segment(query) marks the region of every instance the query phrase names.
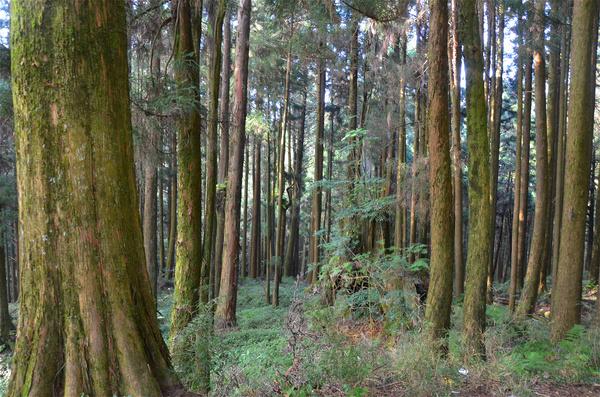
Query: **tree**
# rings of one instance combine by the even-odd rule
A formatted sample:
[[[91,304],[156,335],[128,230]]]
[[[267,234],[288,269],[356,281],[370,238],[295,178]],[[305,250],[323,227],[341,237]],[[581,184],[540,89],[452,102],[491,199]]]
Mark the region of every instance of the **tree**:
[[[213,283],[209,279],[215,244],[216,220],[217,161],[217,137],[219,106],[218,107],[222,53],[222,30],[225,13],[225,0],[209,0],[208,7],[208,16],[211,29],[207,36],[207,44],[209,56],[208,94],[209,104],[208,109],[206,159],[206,187],[205,222],[202,252],[202,260],[200,284],[200,299],[202,303],[207,303],[209,298],[217,295],[218,287],[219,269],[213,268]]]
[[[490,96],[489,117],[489,126],[491,133],[490,139],[491,161],[491,194],[490,198],[491,204],[491,223],[490,250],[491,254],[488,266],[488,278],[487,282],[488,298],[488,303],[492,302],[494,274],[494,255],[496,224],[497,202],[498,196],[497,191],[499,168],[500,142],[500,133],[502,109],[502,104],[503,82],[502,78],[503,72],[503,57],[504,35],[505,20],[504,13],[504,0],[499,0],[497,10],[493,10],[494,4],[488,14],[492,15],[494,11],[497,16],[497,24],[496,41],[494,44],[494,51],[496,55],[495,75],[493,80],[492,93]]]
[[[16,0],[11,3],[13,16],[11,38],[20,221],[27,226],[20,230],[20,246],[27,254],[19,256],[22,288],[19,326],[8,396],[92,395],[97,396],[128,395],[161,396],[173,393],[181,387],[171,368],[168,352],[159,329],[145,262],[133,164],[133,146],[129,94],[125,2],[111,0],[101,0],[93,2]]]
[[[545,66],[544,41],[544,14],[545,0],[536,0],[533,29],[535,90],[536,136],[536,198],[532,239],[524,285],[520,301],[516,311],[517,317],[522,317],[532,312],[536,303],[541,270],[544,265],[543,261],[546,247],[547,208],[548,190],[548,153],[546,121]]]
[[[404,183],[403,176],[405,172],[406,164],[406,76],[407,72],[406,63],[406,56],[407,38],[405,33],[400,39],[400,45],[399,52],[401,68],[399,86],[399,118],[397,150],[396,189],[396,203],[394,235],[394,245],[397,250],[404,248],[406,241],[406,208],[403,202],[403,195]]]
[[[431,228],[430,278],[425,317],[431,325],[431,332],[436,337],[443,337],[450,325],[454,258],[454,233],[450,151],[449,147],[450,135],[448,112],[448,85],[449,87],[447,42],[448,32],[448,6],[446,0],[430,0],[429,73],[429,107],[428,111],[429,149],[429,174],[431,205],[430,224]]]
[[[461,52],[458,34],[458,13],[457,0],[452,0],[451,23],[450,74],[450,87],[451,109],[452,152],[454,193],[454,275],[453,291],[455,296],[461,296],[464,292],[464,277],[465,270],[463,260],[463,197],[461,151],[461,113],[460,115],[461,101],[460,83],[461,77]]]
[[[516,132],[516,143],[514,188],[513,209],[512,234],[511,245],[511,270],[509,290],[509,307],[512,312],[515,306],[518,283],[520,264],[518,260],[520,234],[519,231],[519,223],[521,188],[522,168],[522,153],[524,149],[523,142],[523,60],[523,45],[522,41],[523,29],[523,24],[521,12],[519,10],[517,25],[517,44],[518,48],[517,61],[517,109]]]
[[[304,87],[302,94],[302,108],[300,118],[300,125],[297,139],[293,170],[293,182],[290,225],[290,234],[285,255],[284,267],[288,276],[295,274],[298,268],[298,250],[300,249],[299,238],[300,210],[300,202],[303,192],[303,172],[304,150],[304,144],[306,117],[306,109],[307,91]]]
[[[476,0],[462,0],[460,9],[462,30],[458,31],[462,40],[466,75],[467,136],[468,162],[469,224],[464,307],[464,338],[467,348],[468,354],[485,355],[485,347],[483,343],[483,333],[485,329],[486,281],[490,253],[489,248],[491,209],[489,197],[490,191],[489,144],[488,136],[486,103],[484,95],[483,70],[483,59],[477,19]]]
[[[223,266],[221,276],[221,291],[217,304],[215,315],[215,327],[220,328],[235,326],[236,319],[237,278],[236,274],[239,262],[240,216],[243,163],[245,141],[246,137],[245,133],[246,121],[249,43],[251,8],[251,0],[240,0],[237,19],[238,23],[234,72],[234,99],[232,113],[232,124],[231,151],[228,174],[228,184],[225,215],[225,237],[223,255]]]
[[[581,288],[583,265],[585,224],[588,196],[588,187],[593,131],[594,89],[595,62],[591,62],[593,45],[594,29],[598,30],[597,23],[598,13],[597,2],[592,0],[575,0],[573,11],[571,54],[571,84],[569,96],[568,116],[569,120],[566,145],[566,163],[564,185],[564,204],[562,214],[560,245],[557,274],[552,296],[552,311],[551,336],[553,340],[558,341],[576,324],[580,322],[581,314]]]
[[[278,144],[277,179],[277,222],[275,252],[274,275],[274,285],[272,299],[273,306],[279,306],[279,282],[283,265],[285,240],[286,211],[287,207],[284,203],[285,177],[285,143],[288,130],[290,87],[290,80],[292,68],[292,52],[291,43],[293,36],[293,17],[292,15],[291,27],[286,65],[286,69],[284,87],[284,94],[282,114]]]
[[[258,276],[261,259],[261,159],[261,143],[260,138],[256,133],[253,137],[254,141],[253,172],[252,184],[253,188],[252,203],[252,225],[250,251],[250,269],[249,273],[250,277],[256,279]]]
[[[215,261],[215,273],[219,275],[221,270],[224,233],[224,218],[225,190],[224,186],[227,176],[229,153],[229,106],[230,102],[229,98],[231,67],[231,16],[228,11],[226,16],[223,31],[223,50],[221,74],[220,95],[220,126],[221,126],[219,159],[217,177],[218,189],[217,193],[216,206],[217,212],[214,263]],[[216,295],[218,296],[219,289],[216,285]]]
[[[314,284],[318,279],[319,274],[318,265],[320,258],[320,246],[318,232],[321,227],[322,193],[322,188],[319,184],[323,178],[323,146],[324,124],[325,90],[325,76],[326,72],[325,67],[325,60],[320,53],[317,62],[317,122],[315,140],[315,156],[314,181],[317,185],[313,187],[311,213],[310,238],[310,262],[314,267],[311,276],[310,282]],[[323,51],[324,43],[321,41],[319,45],[319,50]]]
[[[191,98],[186,98],[193,103],[182,103],[183,111],[177,122],[177,203],[177,228],[175,284],[170,332],[170,340],[174,339],[178,332],[184,328],[194,316],[199,298],[201,251],[201,174],[200,151],[200,115],[197,106],[197,89],[198,84],[197,61],[193,40],[192,7],[190,0],[178,0],[174,3],[176,14],[174,31],[175,43],[175,78],[180,95],[190,91],[194,93]]]

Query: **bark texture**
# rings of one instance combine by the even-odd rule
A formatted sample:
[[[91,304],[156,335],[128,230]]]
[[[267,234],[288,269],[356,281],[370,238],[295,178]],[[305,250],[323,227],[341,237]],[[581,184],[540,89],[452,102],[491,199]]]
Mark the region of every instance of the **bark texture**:
[[[490,199],[490,175],[486,101],[484,96],[483,67],[483,60],[475,0],[461,0],[461,24],[460,37],[463,45],[466,75],[467,137],[467,147],[469,154],[468,167],[469,215],[470,223],[469,227],[464,306],[464,339],[467,349],[467,354],[485,356],[485,349],[483,335],[485,329],[486,283],[488,264],[490,259],[489,242],[491,232]]]
[[[99,0],[94,2],[17,0],[12,2],[12,20],[11,40],[19,199],[20,247],[25,254],[20,256],[21,281],[20,320],[8,396],[78,396],[82,394],[100,396],[126,395],[151,397],[167,395],[179,385],[170,367],[169,356],[157,323],[145,262],[133,163],[133,142],[129,101],[125,2],[113,0]]]
[[[240,249],[240,216],[243,164],[244,149],[246,137],[246,116],[250,26],[251,0],[240,0],[237,19],[238,25],[234,74],[234,99],[232,113],[231,153],[228,174],[228,185],[226,201],[223,264],[221,275],[221,291],[217,304],[215,315],[215,324],[217,328],[230,327],[236,324],[237,273]]]
[[[429,0],[431,29],[429,39],[429,88],[428,92],[429,102],[428,122],[429,138],[429,176],[431,204],[430,226],[431,234],[430,277],[425,316],[434,337],[443,337],[450,325],[454,259],[454,219],[452,193],[450,150],[449,146],[450,138],[448,91],[449,84],[447,43],[448,31],[448,9],[447,0]]]
[[[588,198],[588,187],[593,130],[594,91],[590,88],[593,84],[592,53],[595,22],[597,15],[597,2],[593,0],[575,0],[573,11],[571,54],[572,76],[569,99],[568,124],[566,147],[566,164],[564,184],[564,203],[562,216],[557,277],[552,296],[552,313],[551,336],[554,341],[562,339],[569,330],[581,320],[581,299],[585,228],[585,222]]]

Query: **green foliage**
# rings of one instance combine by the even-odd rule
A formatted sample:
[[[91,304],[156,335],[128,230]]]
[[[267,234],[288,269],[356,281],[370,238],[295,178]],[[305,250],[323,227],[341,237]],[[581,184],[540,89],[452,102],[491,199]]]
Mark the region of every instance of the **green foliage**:
[[[585,329],[581,325],[577,325],[567,333],[564,339],[557,344],[553,344],[548,338],[530,340],[516,347],[512,353],[505,360],[506,364],[511,368],[517,376],[522,377],[533,375],[540,375],[562,382],[580,382],[600,379],[600,366],[594,362],[598,356],[598,347],[593,345],[587,337]]]

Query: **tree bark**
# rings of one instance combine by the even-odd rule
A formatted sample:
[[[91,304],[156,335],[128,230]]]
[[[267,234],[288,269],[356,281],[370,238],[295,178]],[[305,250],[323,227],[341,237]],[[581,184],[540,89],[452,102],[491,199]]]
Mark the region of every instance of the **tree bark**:
[[[490,248],[493,257],[496,231],[497,196],[499,166],[500,132],[501,126],[502,104],[503,82],[502,78],[503,72],[503,57],[504,35],[505,20],[504,13],[504,0],[500,0],[496,11],[497,19],[497,32],[492,33],[496,36],[496,41],[494,45],[494,50],[496,58],[495,73],[493,81],[493,92],[490,97],[491,160],[491,227]],[[494,262],[490,260],[488,269],[487,286],[487,302],[492,304],[493,298]],[[495,6],[491,5],[492,10]]]
[[[454,204],[454,273],[453,292],[456,297],[461,296],[464,292],[464,285],[465,271],[463,259],[463,198],[462,175],[461,144],[461,112],[460,114],[461,100],[460,84],[461,76],[461,50],[458,35],[458,12],[457,0],[452,0],[451,23],[450,72],[451,123],[452,143],[453,180]]]
[[[153,298],[145,265],[141,220],[139,216],[135,181],[129,93],[125,2],[102,0],[93,2],[16,0],[12,2],[11,42],[20,224],[20,245],[27,254],[20,256],[21,281],[20,320],[8,396],[92,395],[97,396],[127,395],[168,396],[180,387],[170,365],[168,352],[157,323]]]
[[[510,259],[511,267],[509,291],[509,309],[514,312],[518,284],[520,264],[518,260],[519,229],[520,200],[521,194],[521,181],[523,142],[523,49],[523,24],[521,12],[518,13],[517,29],[518,50],[517,71],[517,105],[516,138],[515,172],[514,185],[513,210],[511,246],[511,255]]]
[[[544,7],[547,0],[536,0],[533,29],[535,88],[536,138],[536,199],[534,217],[534,225],[530,252],[522,294],[516,313],[519,318],[531,313],[534,309],[537,299],[540,275],[543,264],[546,243],[548,184],[548,153],[546,121],[545,65],[544,34]]]
[[[5,244],[0,244],[0,343],[9,344],[10,340],[10,332],[14,327],[9,313],[9,309],[8,305],[9,301],[9,295],[7,289],[7,259]]]
[[[401,69],[399,83],[399,118],[397,150],[396,189],[395,217],[394,238],[394,243],[395,249],[399,251],[406,247],[406,207],[404,197],[406,187],[404,180],[404,175],[406,171],[406,78],[407,70],[406,65],[407,37],[404,33],[400,39],[400,44],[399,52]]]
[[[286,208],[284,205],[285,181],[285,149],[286,135],[288,131],[289,106],[290,88],[290,80],[292,65],[292,54],[291,41],[293,37],[293,17],[289,43],[286,66],[283,106],[278,147],[277,176],[277,222],[275,251],[274,268],[274,285],[272,299],[272,303],[275,307],[279,305],[279,280],[283,265],[283,260],[285,244],[285,238]]]
[[[217,164],[217,135],[218,125],[220,80],[222,56],[222,31],[226,5],[224,0],[210,0],[207,7],[210,30],[207,35],[207,50],[209,54],[208,81],[208,110],[207,131],[206,164],[205,226],[203,239],[200,286],[200,299],[201,303],[207,303],[211,297],[217,297],[218,284],[220,277],[220,269],[214,268],[214,279],[210,281],[210,270],[215,247],[216,219]]]
[[[177,122],[177,204],[177,219],[175,283],[170,333],[171,341],[191,320],[195,313],[199,297],[198,287],[200,282],[201,246],[201,173],[200,148],[200,110],[194,107],[183,111]],[[176,61],[175,77],[177,88],[183,96],[185,91],[194,90],[194,100],[198,100],[198,94],[195,89],[198,85],[198,73],[195,65],[197,64],[192,33],[192,6],[189,0],[178,0],[176,4],[175,49],[174,57]]]
[[[315,153],[314,182],[320,184],[323,178],[323,146],[324,124],[325,88],[325,60],[321,53],[318,58],[317,89],[317,123],[315,135]],[[318,280],[319,276],[320,246],[318,232],[321,227],[322,193],[322,187],[319,185],[313,187],[311,213],[310,236],[310,262],[314,267],[310,283],[315,284]],[[321,51],[325,45],[321,41],[319,47]]]
[[[299,129],[294,160],[293,179],[292,202],[291,206],[290,233],[287,246],[284,264],[286,275],[290,276],[296,274],[298,269],[298,250],[301,248],[299,242],[300,208],[300,203],[303,193],[303,168],[304,146],[306,111],[307,90],[305,88],[303,92],[302,106]]]
[[[217,304],[215,315],[215,324],[217,328],[221,328],[234,326],[236,322],[237,272],[239,258],[240,224],[240,210],[245,139],[248,73],[251,0],[240,0],[237,19],[238,23],[236,45],[236,53],[234,71],[234,99],[232,111],[233,118],[232,122],[231,153],[228,174],[228,184],[225,217],[225,234],[223,264],[221,276],[221,291]]]
[[[254,279],[258,278],[259,269],[261,261],[261,251],[260,247],[261,241],[261,160],[261,144],[260,137],[255,133],[254,138],[253,174],[252,183],[253,183],[252,210],[252,226],[250,252],[250,277]]]
[[[518,246],[517,244],[518,256],[517,263],[519,264],[518,271],[518,289],[522,289],[527,260],[528,234],[529,216],[528,212],[529,204],[529,188],[530,166],[529,162],[530,158],[532,95],[532,66],[531,53],[528,48],[525,58],[524,73],[524,100],[522,121],[523,125],[522,147],[521,152],[522,156],[521,163],[521,181],[519,207],[519,213]],[[527,35],[526,41],[530,39],[530,35]]]
[[[593,128],[595,63],[594,44],[594,28],[597,32],[598,5],[595,0],[575,0],[573,11],[571,54],[571,85],[569,97],[568,126],[566,146],[566,164],[564,184],[564,203],[561,227],[557,278],[552,295],[552,309],[551,338],[555,341],[562,339],[569,330],[581,321],[581,299],[586,210],[587,206],[589,173],[592,152]]]
[[[487,125],[487,116],[483,77],[483,60],[480,35],[478,30],[475,0],[461,0],[461,26],[460,35],[463,44],[466,75],[467,134],[469,182],[469,228],[464,307],[464,338],[468,355],[485,356],[485,347],[483,341],[483,335],[485,328],[486,289],[487,268],[490,259],[489,242],[491,230],[490,202],[489,198],[490,190],[489,145]]]
[[[430,0],[430,22],[431,26],[429,40],[429,108],[428,129],[430,133],[429,140],[429,172],[431,216],[430,214],[431,235],[430,278],[425,317],[431,328],[431,332],[434,337],[444,337],[450,325],[454,258],[454,218],[452,194],[450,147],[450,129],[448,115],[448,85],[449,87],[447,42],[448,34],[448,0]]]
[[[219,111],[220,117],[219,121],[221,133],[220,136],[220,147],[217,176],[216,207],[217,212],[216,217],[216,228],[214,266],[216,275],[220,275],[220,270],[222,267],[222,258],[224,235],[224,214],[225,198],[229,153],[229,95],[231,68],[231,16],[228,11],[224,21],[223,34],[223,54],[222,58]],[[217,297],[219,293],[219,283],[215,284],[216,294]],[[217,276],[214,280],[220,281]]]
[[[560,64],[560,77],[559,100],[559,125],[557,149],[556,184],[554,221],[552,253],[552,282],[555,283],[556,279],[557,268],[560,244],[560,233],[562,217],[564,182],[565,156],[567,117],[567,106],[570,50],[569,41],[569,36],[570,32],[568,23],[570,15],[569,15],[571,8],[567,2],[562,2],[562,8],[563,22],[561,25],[561,44],[562,52]]]

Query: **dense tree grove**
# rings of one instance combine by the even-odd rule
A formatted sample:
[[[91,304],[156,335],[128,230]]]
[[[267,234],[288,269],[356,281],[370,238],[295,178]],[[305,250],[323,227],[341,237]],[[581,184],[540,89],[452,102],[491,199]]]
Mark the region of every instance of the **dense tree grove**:
[[[597,395],[600,378],[600,132],[597,100],[600,3],[596,0],[6,0],[0,2],[0,347],[0,396],[40,396],[351,395]]]

